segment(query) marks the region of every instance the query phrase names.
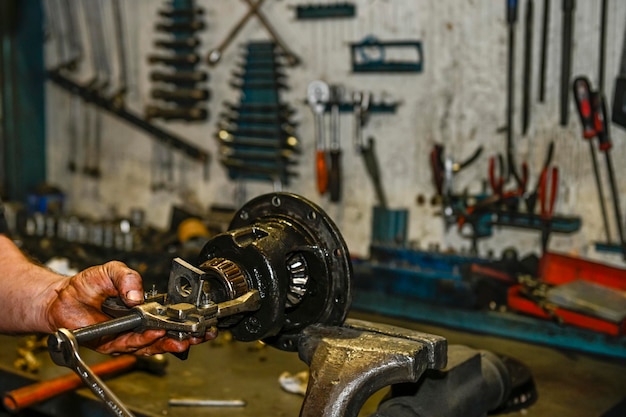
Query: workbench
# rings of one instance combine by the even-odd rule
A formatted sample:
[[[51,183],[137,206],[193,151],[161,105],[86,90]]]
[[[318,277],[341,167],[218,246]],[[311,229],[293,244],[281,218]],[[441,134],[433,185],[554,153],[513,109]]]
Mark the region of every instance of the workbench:
[[[259,417],[266,416],[279,417],[298,416],[303,397],[285,391],[279,386],[278,377],[284,372],[296,373],[307,368],[296,353],[285,352],[256,343],[232,342],[222,335],[214,341],[192,347],[188,359],[184,362],[170,355],[167,374],[162,377],[139,371],[129,372],[107,380],[108,385],[137,416],[156,417],[193,417],[200,416]],[[525,363],[532,371],[539,396],[538,402],[522,413],[528,417],[599,417],[626,397],[626,362],[597,357],[490,336],[468,333],[354,311],[350,316],[360,319],[382,322],[445,336],[450,344],[462,344],[511,356]],[[45,351],[36,354],[44,365],[36,376],[15,370],[13,363],[20,337],[0,336],[0,389],[4,391],[22,386],[37,378],[48,378],[68,371],[53,365]],[[76,391],[45,402],[34,408],[39,413],[21,412],[20,416],[109,416],[108,412],[85,387]],[[168,398],[195,397],[206,399],[243,399],[247,406],[234,408],[168,407]],[[361,414],[365,416],[371,414],[384,392],[380,392],[367,402]],[[107,358],[88,350],[82,350],[86,362],[93,364]],[[521,415],[517,412],[506,415]],[[0,416],[10,415],[0,412]]]

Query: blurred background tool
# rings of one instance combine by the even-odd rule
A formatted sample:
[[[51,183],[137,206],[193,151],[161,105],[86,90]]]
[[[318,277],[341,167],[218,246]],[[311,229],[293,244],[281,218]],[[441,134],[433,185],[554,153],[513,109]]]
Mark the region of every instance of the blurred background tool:
[[[533,41],[534,19],[534,0],[528,0],[526,6],[524,28],[524,50],[523,77],[522,86],[523,90],[522,101],[522,113],[521,117],[522,133],[524,137],[527,133],[530,121],[531,111],[532,70]]]
[[[607,242],[612,241],[606,208],[602,181],[598,167],[596,151],[593,142],[596,133],[594,117],[591,101],[592,94],[589,80],[585,77],[578,77],[574,80],[573,87],[573,93],[583,130],[582,134],[584,139],[589,143],[590,158],[591,158],[596,186],[598,193],[598,198],[600,205],[603,223]]]
[[[236,72],[232,72],[233,81],[229,84],[240,91],[240,100],[238,104],[225,103],[226,108],[218,122],[219,130],[217,136],[220,146],[220,161],[227,170],[229,178],[238,181],[240,186],[246,180],[271,182],[276,190],[282,189],[297,174],[292,168],[298,162],[295,158],[299,150],[299,141],[296,135],[296,124],[293,120],[294,110],[280,99],[282,92],[288,89],[284,72],[285,55],[273,41],[250,41],[242,49],[243,61]]]
[[[330,201],[338,203],[341,199],[342,183],[341,148],[340,137],[341,133],[340,126],[340,108],[343,89],[339,86],[333,84],[330,88],[330,136],[329,159],[330,166],[329,171],[329,185]]]
[[[626,128],[626,30],[625,30],[622,42],[622,48],[619,72],[615,82],[612,111],[612,121],[617,125]]]
[[[325,130],[324,115],[326,110],[326,106],[330,99],[330,90],[328,85],[322,81],[316,80],[309,84],[307,90],[307,97],[309,105],[313,111],[315,124],[315,166],[317,189],[320,195],[326,194],[328,187],[328,161],[327,148],[325,134]]]
[[[545,102],[545,84],[547,68],[547,63],[549,44],[549,37],[550,15],[551,0],[544,0],[541,45],[540,63],[539,82],[539,102]]]
[[[575,7],[575,0],[562,0],[562,16],[561,63],[560,96],[560,122],[561,126],[567,126],[569,118],[569,98],[571,71],[572,57],[573,30]]]
[[[507,164],[510,169],[514,169],[508,173],[515,175],[514,154],[515,151],[513,142],[514,132],[514,124],[513,120],[515,91],[514,86],[515,58],[515,37],[518,9],[518,4],[517,0],[506,0],[506,13],[508,28],[508,48],[507,71],[507,77],[506,81],[507,85],[506,123],[506,146]]]
[[[611,139],[606,107],[605,98],[602,93],[592,93],[591,98],[591,104],[594,117],[594,123],[600,151],[604,153],[610,188],[612,195],[616,226],[618,231],[620,251],[626,259],[626,242],[624,238],[623,225],[623,215],[621,211],[618,188],[610,152],[613,145]]]
[[[206,120],[209,115],[207,103],[210,97],[210,93],[206,86],[207,74],[199,65],[201,60],[198,51],[200,44],[198,32],[204,30],[206,25],[202,19],[204,12],[202,8],[197,7],[194,0],[174,0],[166,3],[166,7],[158,11],[159,21],[154,25],[159,37],[153,43],[159,52],[148,55],[148,62],[152,68],[150,79],[152,86],[150,94],[153,102],[145,106],[145,116],[151,119],[176,120],[183,120],[189,122],[196,122]]]

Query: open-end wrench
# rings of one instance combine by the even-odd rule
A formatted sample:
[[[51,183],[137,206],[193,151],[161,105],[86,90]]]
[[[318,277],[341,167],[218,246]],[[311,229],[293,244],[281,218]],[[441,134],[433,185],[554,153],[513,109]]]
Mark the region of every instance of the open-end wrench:
[[[327,104],[330,98],[330,90],[328,85],[322,81],[317,80],[310,83],[307,90],[307,100],[313,112],[315,121],[315,135],[316,157],[316,175],[318,192],[322,195],[326,193],[328,185],[328,176],[325,133],[324,122],[324,115]]]
[[[258,18],[261,23],[267,30],[274,41],[283,52],[288,64],[292,66],[296,66],[300,63],[300,59],[286,44],[280,37],[278,33],[270,23],[265,16],[258,7],[253,7],[257,5],[251,0],[244,0],[251,8]]]
[[[207,60],[210,65],[214,65],[218,63],[226,49],[235,38],[247,22],[256,12],[265,0],[257,0],[257,2],[253,4],[250,4],[250,7],[246,14],[239,20],[219,45],[213,49],[209,52]]]
[[[83,381],[97,397],[101,399],[116,416],[125,417],[133,417],[133,415],[118,398],[86,364],[79,355],[78,344],[76,339],[72,332],[66,329],[61,329],[47,340],[50,353],[52,359],[57,365],[66,367],[74,371]]]

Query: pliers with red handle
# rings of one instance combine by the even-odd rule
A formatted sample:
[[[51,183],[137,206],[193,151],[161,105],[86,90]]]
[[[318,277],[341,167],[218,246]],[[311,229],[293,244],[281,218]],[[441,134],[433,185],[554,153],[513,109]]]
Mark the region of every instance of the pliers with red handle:
[[[557,167],[547,167],[542,170],[540,178],[538,194],[540,206],[540,213],[543,224],[542,225],[542,234],[541,238],[542,250],[545,253],[547,249],[549,237],[551,232],[551,225],[557,194],[558,196],[558,188],[559,172]]]

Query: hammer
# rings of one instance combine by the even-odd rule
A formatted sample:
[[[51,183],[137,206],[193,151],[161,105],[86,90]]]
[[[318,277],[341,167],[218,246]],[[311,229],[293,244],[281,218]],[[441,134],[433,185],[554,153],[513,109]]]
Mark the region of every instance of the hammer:
[[[7,410],[13,413],[56,396],[73,390],[82,386],[83,382],[76,374],[72,373],[51,379],[42,381],[4,393],[3,398],[3,403]],[[123,355],[98,363],[92,367],[93,372],[100,377],[107,377],[121,372],[135,370],[143,370],[158,375],[164,375],[168,361],[165,355],[159,354],[148,357],[141,357],[130,355]]]

